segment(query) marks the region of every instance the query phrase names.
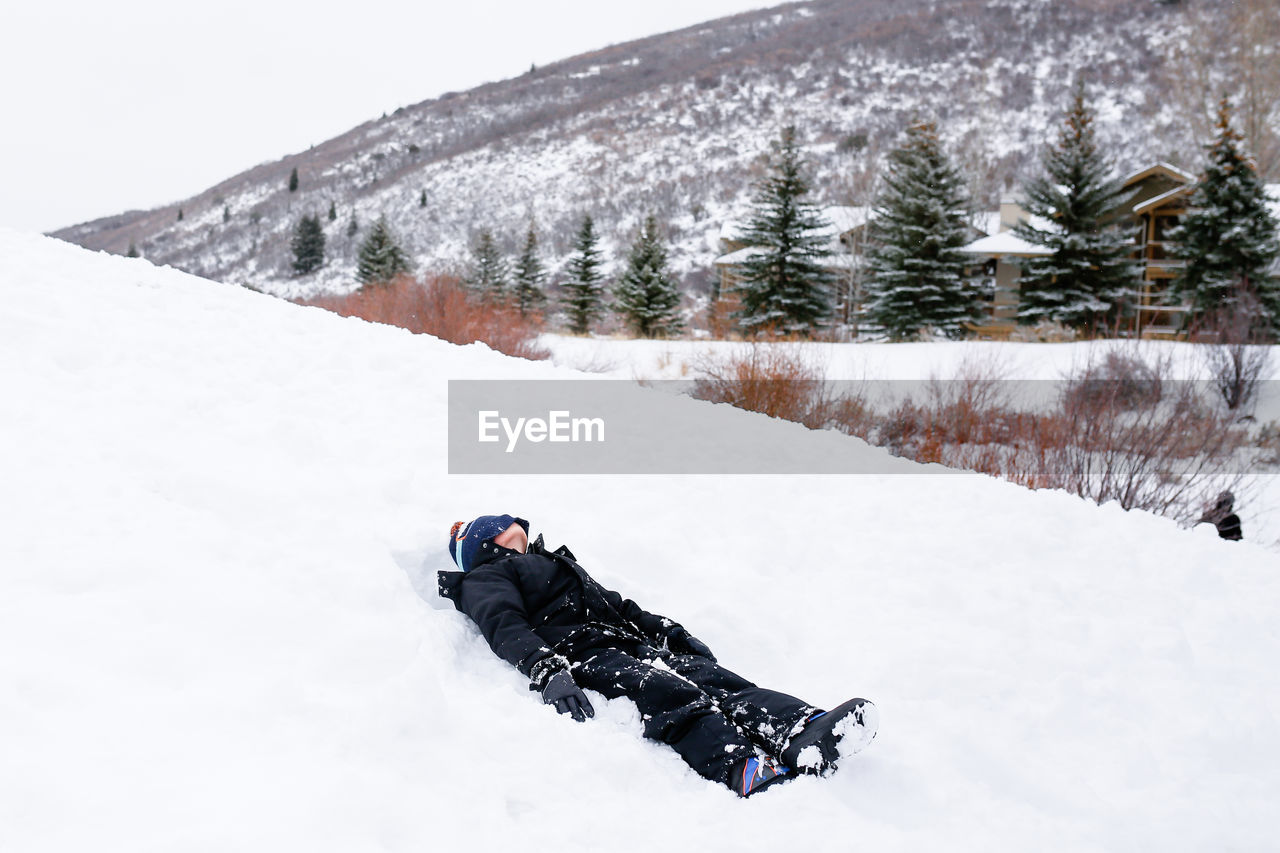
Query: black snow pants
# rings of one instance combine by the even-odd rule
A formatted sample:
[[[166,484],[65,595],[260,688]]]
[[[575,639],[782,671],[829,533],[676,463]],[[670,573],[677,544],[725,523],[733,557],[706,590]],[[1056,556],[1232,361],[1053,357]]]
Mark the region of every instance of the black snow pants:
[[[762,688],[702,656],[673,654],[643,646],[626,650],[611,647],[584,649],[573,656],[572,673],[579,686],[599,692],[610,699],[626,697],[635,703],[643,720],[645,737],[671,745],[700,776],[726,785],[731,767],[760,750],[777,758],[793,730],[817,708],[786,694]]]

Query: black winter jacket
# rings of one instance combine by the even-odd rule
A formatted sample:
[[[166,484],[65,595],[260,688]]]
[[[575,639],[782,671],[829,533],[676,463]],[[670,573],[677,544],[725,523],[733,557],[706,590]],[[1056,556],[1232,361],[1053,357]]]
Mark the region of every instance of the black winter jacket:
[[[439,592],[476,623],[492,650],[537,684],[568,664],[562,658],[588,648],[606,646],[635,648],[645,645],[663,648],[669,634],[682,629],[677,623],[648,612],[593,580],[564,545],[548,553],[540,535],[525,554],[486,541],[469,571],[439,571]]]

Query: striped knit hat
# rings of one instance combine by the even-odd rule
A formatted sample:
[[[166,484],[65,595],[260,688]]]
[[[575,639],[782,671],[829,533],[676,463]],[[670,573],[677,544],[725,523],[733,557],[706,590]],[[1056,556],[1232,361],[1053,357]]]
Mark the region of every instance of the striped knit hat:
[[[513,524],[518,523],[528,535],[529,524],[526,520],[504,514],[481,516],[468,523],[459,521],[454,523],[451,530],[449,546],[450,556],[461,571],[466,572],[472,568],[476,554],[482,543],[492,539],[500,534]]]

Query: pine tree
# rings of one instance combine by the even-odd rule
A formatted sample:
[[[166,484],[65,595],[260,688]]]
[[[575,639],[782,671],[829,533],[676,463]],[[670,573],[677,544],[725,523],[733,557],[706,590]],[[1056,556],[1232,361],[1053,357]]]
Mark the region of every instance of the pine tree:
[[[320,267],[324,261],[325,236],[318,216],[308,215],[301,218],[295,227],[292,243],[292,248],[294,255],[293,268],[296,273],[304,275]]]
[[[346,232],[348,237],[354,237],[358,231],[358,222],[355,213],[353,212],[349,220]]]
[[[140,256],[135,243],[131,241],[127,252],[126,257],[132,258],[136,258]]]
[[[419,203],[420,208],[426,208],[428,204],[427,199],[427,195],[425,189],[421,189]]]
[[[615,308],[635,334],[642,337],[673,336],[684,327],[679,314],[680,292],[667,267],[667,256],[655,217],[647,217],[630,251],[626,268],[615,289]]]
[[[829,255],[829,225],[815,206],[804,200],[811,188],[795,140],[795,126],[787,126],[782,132],[771,161],[771,174],[756,187],[752,213],[743,235],[744,241],[758,250],[742,264],[738,290],[742,305],[735,315],[745,331],[809,334],[830,315],[830,292],[836,277],[824,263]]]
[[[1126,298],[1138,277],[1137,265],[1128,257],[1133,241],[1113,225],[1104,224],[1109,214],[1120,204],[1125,192],[1122,182],[1108,178],[1110,167],[1097,149],[1093,127],[1094,113],[1086,104],[1083,83],[1077,85],[1056,145],[1045,152],[1042,174],[1026,185],[1027,212],[1048,222],[1044,229],[1029,222],[1019,222],[1014,229],[1016,237],[1052,250],[1052,255],[1025,259],[1022,265],[1020,323],[1035,323],[1046,319],[1085,329],[1094,329],[1118,318]]]
[[[965,279],[968,258],[958,251],[968,240],[965,209],[968,203],[963,178],[946,156],[933,122],[917,122],[909,127],[904,145],[890,153],[884,187],[876,202],[868,255],[869,317],[883,327],[894,341],[911,339],[930,328],[953,338],[962,337],[968,324],[981,316],[978,292]]]
[[[223,216],[223,223],[229,223],[231,219],[231,214],[230,210],[229,205],[224,205]]]
[[[514,291],[515,303],[522,317],[542,307],[547,299],[545,290],[546,272],[538,253],[538,241],[534,223],[530,221],[524,248],[516,263],[514,275],[515,286]]]
[[[510,295],[511,286],[509,265],[497,247],[490,231],[482,230],[472,250],[472,267],[466,278],[466,286],[487,303],[504,303]]]
[[[299,186],[299,178],[297,169],[295,166],[291,172],[288,184],[288,189],[290,193],[296,192]]]
[[[180,207],[177,213],[177,221],[184,221],[184,210]]]
[[[1257,329],[1273,332],[1280,330],[1280,283],[1267,271],[1280,253],[1276,235],[1277,222],[1268,210],[1265,190],[1242,144],[1242,137],[1232,128],[1229,101],[1225,98],[1220,101],[1217,138],[1208,146],[1209,163],[1192,197],[1189,212],[1180,227],[1170,236],[1176,242],[1173,254],[1187,263],[1182,273],[1173,283],[1173,290],[1191,303],[1194,310],[1211,316],[1256,299],[1263,315],[1256,319]]]
[[[335,201],[331,199],[330,205],[328,211],[328,217],[329,221],[336,221],[337,216],[336,205]]]
[[[562,304],[569,318],[569,329],[576,334],[585,334],[589,332],[592,322],[604,314],[604,283],[601,271],[602,261],[592,218],[589,214],[584,216],[582,224],[575,239],[574,252],[567,265],[568,278],[562,285],[563,292]]]
[[[393,236],[384,217],[380,217],[362,244],[358,256],[357,275],[363,285],[389,282],[398,275],[409,271],[410,267],[409,261]]]

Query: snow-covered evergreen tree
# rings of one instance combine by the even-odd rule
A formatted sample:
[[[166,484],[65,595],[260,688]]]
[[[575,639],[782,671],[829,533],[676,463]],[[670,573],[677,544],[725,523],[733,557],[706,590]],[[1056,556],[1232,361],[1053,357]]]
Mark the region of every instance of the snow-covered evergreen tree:
[[[870,270],[868,314],[872,321],[882,326],[893,340],[911,339],[932,328],[956,339],[964,335],[966,325],[982,316],[978,293],[964,277],[969,258],[958,251],[968,240],[966,213],[968,200],[963,179],[946,155],[933,122],[917,122],[909,127],[904,145],[890,153],[884,186],[875,206],[868,260]]]
[[[486,301],[501,303],[509,299],[511,286],[509,265],[495,244],[492,234],[489,230],[482,230],[472,250],[472,266],[466,278],[466,285],[475,294]]]
[[[1086,103],[1083,83],[1077,85],[1056,144],[1043,155],[1043,172],[1026,185],[1026,211],[1048,222],[1044,229],[1024,220],[1013,228],[1017,237],[1052,250],[1050,256],[1027,258],[1021,265],[1019,322],[1029,324],[1049,320],[1079,328],[1094,329],[1116,320],[1140,273],[1130,256],[1132,237],[1105,223],[1108,215],[1119,205],[1125,192],[1121,182],[1110,177],[1111,168],[1096,147],[1093,112]]]
[[[592,217],[588,214],[584,218],[575,240],[574,251],[567,265],[568,278],[562,283],[563,294],[561,304],[568,318],[570,330],[577,334],[587,334],[594,320],[603,316],[605,287],[601,268],[603,263]]]
[[[836,276],[825,264],[829,254],[829,225],[817,207],[805,198],[812,188],[797,147],[795,126],[783,128],[770,162],[770,172],[756,188],[752,212],[743,234],[743,240],[756,250],[741,266],[741,281],[737,288],[741,304],[735,316],[740,327],[750,333],[763,332],[806,335],[812,333],[830,314],[830,292]]]
[[[306,215],[299,220],[295,228],[291,246],[294,255],[293,268],[296,273],[304,275],[320,267],[324,262],[325,236],[318,216]]]
[[[514,273],[514,301],[522,317],[541,308],[546,302],[545,284],[547,275],[539,254],[538,240],[534,222],[530,220],[524,248],[516,263]]]
[[[1194,310],[1209,315],[1230,311],[1239,303],[1256,302],[1263,316],[1257,318],[1257,328],[1273,333],[1280,329],[1280,285],[1269,269],[1280,254],[1276,220],[1268,211],[1264,187],[1243,147],[1241,136],[1232,128],[1229,102],[1225,97],[1220,104],[1217,137],[1208,147],[1209,163],[1191,199],[1191,209],[1180,226],[1171,236],[1175,244],[1174,254],[1187,262],[1182,274],[1175,280],[1172,289],[1190,302]]]
[[[615,308],[636,335],[647,338],[677,335],[684,325],[679,313],[681,294],[667,267],[667,256],[656,218],[650,214],[646,219],[629,253],[627,265],[614,290]]]
[[[397,276],[410,270],[410,263],[391,231],[384,217],[380,217],[374,225],[363,242],[359,251],[357,269],[357,276],[363,285],[389,282]],[[353,215],[352,224],[355,220]]]

